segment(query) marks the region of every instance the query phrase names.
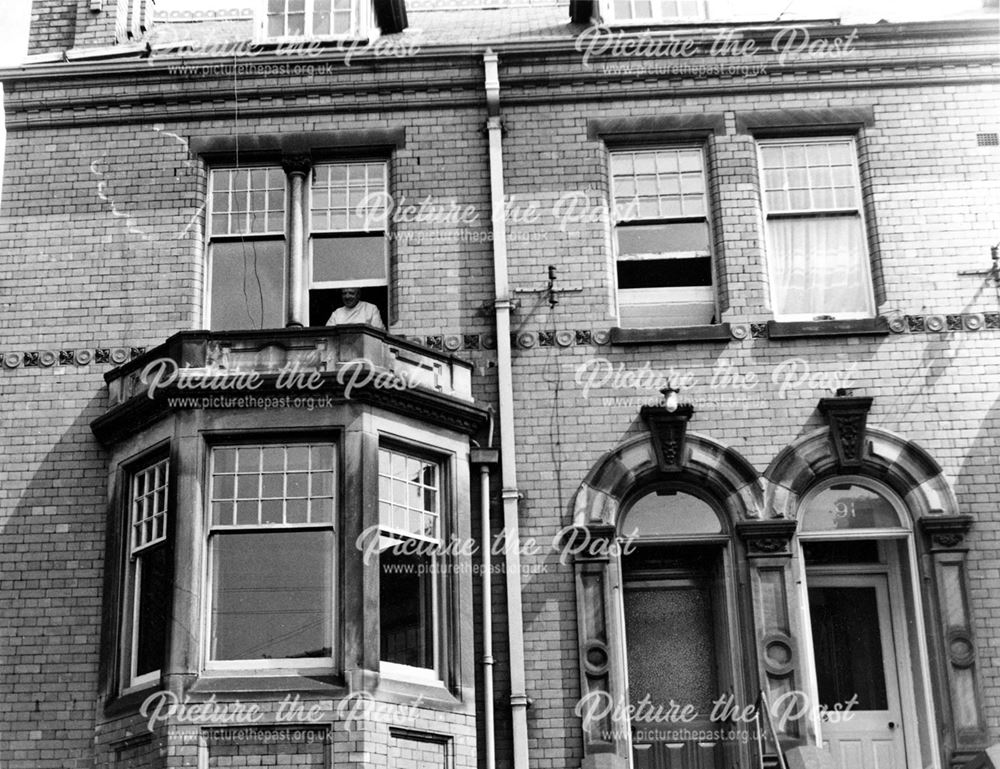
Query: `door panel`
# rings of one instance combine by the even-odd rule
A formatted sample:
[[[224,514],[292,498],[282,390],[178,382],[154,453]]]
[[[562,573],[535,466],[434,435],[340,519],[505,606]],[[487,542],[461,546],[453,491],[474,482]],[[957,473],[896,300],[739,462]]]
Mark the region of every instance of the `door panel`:
[[[648,559],[642,564],[645,568],[630,570],[627,563],[623,597],[624,627],[627,647],[629,700],[634,707],[643,703],[647,711],[666,713],[670,707],[694,706],[699,715],[693,722],[635,719],[632,723],[633,769],[723,769],[726,750],[720,742],[697,739],[719,732],[726,724],[714,723],[709,719],[713,704],[723,690],[720,679],[720,650],[717,612],[723,609],[712,570],[707,569],[705,561],[693,558],[686,565],[683,559],[671,559],[670,568],[650,568]]]
[[[808,593],[819,703],[829,711],[822,718],[823,738],[840,769],[903,769],[907,766],[902,724],[899,675],[894,650],[893,622],[885,574],[847,575],[824,575],[808,576]],[[836,712],[836,706],[844,707],[853,700],[854,704],[846,714]]]

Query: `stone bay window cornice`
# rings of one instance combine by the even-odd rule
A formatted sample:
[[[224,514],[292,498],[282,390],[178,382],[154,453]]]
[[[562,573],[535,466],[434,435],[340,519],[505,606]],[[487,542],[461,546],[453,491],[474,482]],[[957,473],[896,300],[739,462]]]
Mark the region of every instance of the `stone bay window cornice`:
[[[178,333],[156,348],[104,375],[109,387],[109,410],[91,424],[101,442],[113,443],[174,411],[196,408],[202,403],[209,408],[272,408],[276,406],[309,407],[308,400],[341,403],[358,402],[418,418],[434,425],[469,434],[486,421],[486,412],[474,404],[471,394],[471,365],[454,356],[437,353],[368,326],[344,326],[327,328],[216,332],[200,331]]]

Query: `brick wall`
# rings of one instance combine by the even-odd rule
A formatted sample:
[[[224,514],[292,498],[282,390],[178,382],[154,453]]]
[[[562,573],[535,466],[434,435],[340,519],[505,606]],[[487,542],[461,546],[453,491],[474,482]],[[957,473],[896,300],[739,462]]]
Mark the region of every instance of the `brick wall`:
[[[29,32],[28,55],[65,50],[73,47],[77,11],[76,4],[65,0],[33,0]]]

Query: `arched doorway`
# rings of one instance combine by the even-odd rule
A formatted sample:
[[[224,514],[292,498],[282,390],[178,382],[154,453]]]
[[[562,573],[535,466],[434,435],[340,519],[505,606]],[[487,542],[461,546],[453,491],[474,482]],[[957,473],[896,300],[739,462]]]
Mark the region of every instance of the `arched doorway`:
[[[768,513],[788,522],[790,540],[787,551],[794,590],[789,639],[799,686],[812,705],[781,741],[827,744],[842,769],[863,769],[876,766],[922,769],[961,766],[987,743],[966,567],[966,534],[974,520],[959,510],[957,498],[937,462],[920,445],[887,431],[862,425],[847,430],[832,416],[833,427],[808,434],[782,450],[765,472]],[[844,704],[858,693],[853,719],[844,720],[829,712],[825,721],[820,705]],[[855,658],[868,657],[864,665],[852,669],[853,659],[841,663],[846,646]],[[775,683],[765,665],[763,678],[773,695]],[[756,612],[762,628],[772,621],[767,612]],[[829,410],[840,403],[838,398],[820,402]],[[855,647],[867,650],[864,655],[853,654]]]
[[[587,755],[584,765],[648,768],[716,769],[752,765],[751,727],[733,718],[733,707],[752,705],[755,697],[753,636],[742,541],[736,534],[739,522],[759,515],[764,500],[759,476],[739,453],[702,436],[688,434],[668,453],[653,435],[643,434],[608,453],[589,473],[574,499],[574,525],[589,538],[603,539],[614,546],[576,557],[582,702],[607,703],[608,708],[580,708]],[[729,707],[715,713],[720,697]]]
[[[630,741],[634,769],[680,766],[692,769],[738,765],[741,749],[730,733],[745,727],[717,714],[719,698],[726,693],[744,692],[744,672],[735,559],[728,525],[712,497],[696,487],[677,481],[645,489],[629,500],[617,526],[621,541],[629,544],[619,560],[622,625],[626,667],[626,699],[631,709]]]
[[[926,767],[925,757],[939,752],[934,729],[928,728],[933,718],[923,616],[918,609],[919,591],[911,521],[903,503],[886,485],[862,476],[838,476],[814,486],[803,498],[798,511],[797,555],[799,566],[809,702],[815,706],[810,712],[817,735],[841,769],[905,769]]]

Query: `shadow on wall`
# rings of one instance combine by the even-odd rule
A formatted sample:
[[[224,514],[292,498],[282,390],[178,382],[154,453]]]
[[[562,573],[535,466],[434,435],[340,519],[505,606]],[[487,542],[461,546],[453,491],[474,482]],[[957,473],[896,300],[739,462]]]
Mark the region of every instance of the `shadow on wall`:
[[[100,651],[103,575],[108,488],[107,455],[91,433],[90,422],[107,408],[106,387],[86,401],[72,397],[91,389],[76,377],[66,377],[73,394],[54,389],[42,394],[53,404],[50,409],[38,408],[38,387],[46,376],[57,376],[56,370],[46,370],[31,378],[4,372],[5,438],[2,461],[7,494],[1,536],[8,556],[0,560],[0,625],[4,630],[7,664],[0,665],[0,721],[4,726],[0,749],[0,764],[26,759],[73,762],[92,754]],[[37,389],[26,393],[16,414],[11,391],[19,384]]]

